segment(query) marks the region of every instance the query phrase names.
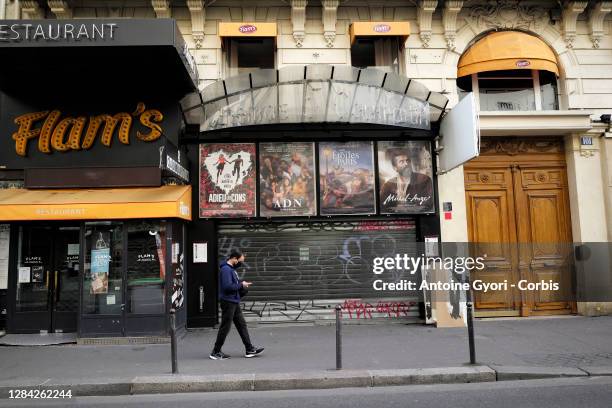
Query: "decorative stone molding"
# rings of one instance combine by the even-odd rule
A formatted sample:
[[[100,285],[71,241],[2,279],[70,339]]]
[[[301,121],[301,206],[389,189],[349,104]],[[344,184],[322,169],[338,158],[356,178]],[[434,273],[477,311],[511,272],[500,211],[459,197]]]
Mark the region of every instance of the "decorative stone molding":
[[[157,18],[171,18],[172,12],[171,14],[170,0],[151,0],[152,6],[156,15]]]
[[[204,39],[205,10],[206,5],[204,0],[187,0],[187,6],[189,10],[191,15],[192,31],[192,36],[196,49],[200,49],[202,47]]]
[[[511,138],[481,138],[480,154],[505,154],[511,156],[529,153],[563,153],[563,144],[561,140],[553,138],[539,138],[531,140]]]
[[[324,37],[328,47],[333,47],[336,35],[337,11],[338,5],[339,7],[340,0],[321,0],[322,8],[322,20],[324,28]]]
[[[588,4],[588,1],[568,1],[563,4],[562,19],[562,31],[566,44],[567,48],[573,48],[573,44],[576,37],[576,25],[578,16],[583,12]]]
[[[589,18],[588,25],[589,23],[590,34],[591,40],[593,44],[593,48],[599,48],[599,41],[603,38],[604,34],[604,20],[606,15],[612,11],[612,1],[597,1],[594,5],[589,12]]]
[[[521,0],[490,0],[484,4],[480,4],[472,6],[466,21],[475,27],[475,31],[480,32],[492,29],[514,29],[534,31],[539,31],[538,26],[542,24],[545,19],[547,14],[547,10],[541,6],[533,5]]]
[[[456,25],[457,15],[461,10],[463,6],[464,1],[453,1],[447,0],[444,7],[443,12],[442,20],[444,29],[444,34],[447,44],[447,48],[452,51],[456,49],[455,42],[457,33],[456,32],[457,29]]]
[[[309,0],[289,0],[291,7],[291,18],[293,29],[293,37],[297,47],[302,47],[305,36],[306,7]]]
[[[435,10],[437,6],[438,2],[437,0],[419,0],[417,7],[417,18],[419,29],[419,33],[423,48],[429,47],[429,43],[431,39],[432,31],[431,24],[432,26],[432,17]]]
[[[50,9],[55,15],[59,19],[71,19],[73,15],[73,10],[69,7],[68,1],[62,0],[48,0],[48,5]]]
[[[45,15],[44,16],[44,11],[36,0],[22,0],[20,3],[21,8],[22,18],[27,19],[44,19]]]
[[[592,150],[581,149],[580,152],[580,156],[585,158],[589,158],[595,156],[595,152],[596,151]]]

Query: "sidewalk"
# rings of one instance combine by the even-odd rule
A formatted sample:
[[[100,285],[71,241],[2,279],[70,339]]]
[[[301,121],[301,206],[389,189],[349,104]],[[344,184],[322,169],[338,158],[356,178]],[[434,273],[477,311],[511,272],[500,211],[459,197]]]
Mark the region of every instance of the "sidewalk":
[[[216,337],[216,330],[210,329],[191,331],[179,343],[179,376],[171,376],[170,345],[95,346],[0,347],[0,387],[51,384],[108,383],[129,385],[128,392],[166,392],[198,389],[194,384],[210,383],[214,378],[217,383],[212,389],[223,387],[223,379],[234,383],[241,378],[239,386],[248,389],[268,389],[260,384],[277,384],[275,390],[282,386],[277,380],[282,379],[293,388],[334,386],[333,377],[344,378],[337,386],[384,385],[387,380],[376,383],[376,378],[403,378],[402,383],[428,382],[464,382],[549,376],[612,374],[612,317],[562,317],[542,319],[496,320],[476,320],[475,325],[477,362],[485,367],[465,367],[468,360],[467,330],[462,328],[442,329],[419,325],[382,324],[366,325],[345,325],[343,329],[343,372],[335,372],[335,326],[258,326],[250,329],[254,344],[266,346],[266,352],[258,358],[245,359],[239,337],[233,328],[223,351],[234,358],[226,361],[212,361],[207,358]]]

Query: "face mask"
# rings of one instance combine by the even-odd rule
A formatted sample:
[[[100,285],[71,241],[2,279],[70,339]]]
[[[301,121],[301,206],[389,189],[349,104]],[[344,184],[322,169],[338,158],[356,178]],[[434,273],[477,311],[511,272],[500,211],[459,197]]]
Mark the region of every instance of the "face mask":
[[[241,267],[242,267],[243,263],[241,262],[237,262],[234,266],[235,269],[237,269]]]

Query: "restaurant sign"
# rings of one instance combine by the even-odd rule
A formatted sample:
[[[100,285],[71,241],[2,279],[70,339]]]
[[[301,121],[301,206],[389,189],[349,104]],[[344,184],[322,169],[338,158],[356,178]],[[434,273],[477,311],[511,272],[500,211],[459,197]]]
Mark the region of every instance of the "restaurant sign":
[[[141,141],[151,142],[160,138],[163,132],[160,124],[165,116],[157,109],[147,109],[145,104],[140,102],[132,113],[120,112],[113,115],[105,113],[87,117],[83,116],[74,117],[70,116],[64,116],[60,110],[50,110],[27,113],[13,118],[17,128],[12,135],[15,145],[16,154],[23,157],[27,156],[29,140],[37,140],[37,147],[40,152],[49,154],[55,151],[64,152],[72,150],[90,149],[98,136],[102,145],[110,148],[116,130],[118,141],[129,146],[133,120],[137,119],[147,131],[136,131],[136,138]]]
[[[38,41],[38,40],[53,41],[108,40],[114,40],[118,24],[116,23],[106,23],[96,22],[76,24],[74,23],[33,23],[28,22],[24,23],[0,24],[0,41],[7,42]]]

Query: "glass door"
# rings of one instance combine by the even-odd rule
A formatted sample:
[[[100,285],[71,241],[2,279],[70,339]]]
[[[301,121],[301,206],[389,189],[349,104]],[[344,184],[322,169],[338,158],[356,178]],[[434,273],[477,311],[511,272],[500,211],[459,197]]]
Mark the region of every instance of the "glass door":
[[[55,232],[53,261],[54,269],[53,267],[52,316],[52,328],[54,332],[74,332],[77,328],[77,321],[80,291],[79,288],[80,254],[80,226],[68,226],[66,227],[59,227]]]
[[[53,231],[52,227],[34,226],[20,226],[19,230],[15,301],[14,313],[11,319],[11,332],[48,332],[52,331],[51,322],[51,301],[52,281],[51,277],[53,268],[52,259],[52,238]]]
[[[76,330],[77,320],[79,288],[79,226],[31,226],[19,226],[17,269],[16,274],[15,306],[10,330],[17,332],[67,332]]]
[[[84,236],[84,263],[82,297],[82,315],[80,331],[80,335],[84,337],[103,336],[124,336],[124,311],[125,307],[124,296],[124,259],[125,245],[123,224],[119,222],[86,222]]]

